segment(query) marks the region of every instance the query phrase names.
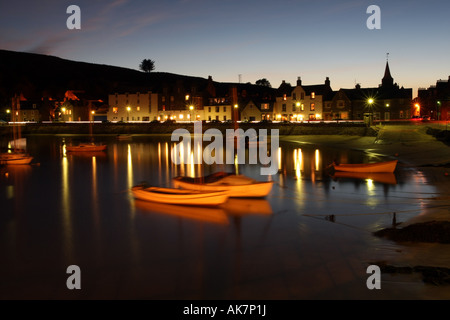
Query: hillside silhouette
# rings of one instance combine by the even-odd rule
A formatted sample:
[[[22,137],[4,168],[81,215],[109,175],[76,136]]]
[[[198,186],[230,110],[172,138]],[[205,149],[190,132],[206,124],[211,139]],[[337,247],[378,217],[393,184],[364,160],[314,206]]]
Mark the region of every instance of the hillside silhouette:
[[[180,84],[189,91],[194,86],[200,92],[204,91],[208,82],[207,78],[196,77],[162,72],[152,72],[148,73],[126,68],[100,64],[72,61],[53,56],[4,50],[0,50],[0,102],[6,104],[15,93],[22,93],[27,99],[39,99],[43,97],[49,97],[55,99],[62,98],[66,90],[77,90],[84,91],[87,96],[98,99],[98,98],[107,100],[108,94],[128,92],[162,92],[163,87],[173,87]],[[222,83],[213,81],[218,95],[228,93],[230,86],[237,86],[239,91],[245,90],[249,96],[274,96],[274,89],[262,86],[250,84]],[[140,61],[136,61],[137,66]]]

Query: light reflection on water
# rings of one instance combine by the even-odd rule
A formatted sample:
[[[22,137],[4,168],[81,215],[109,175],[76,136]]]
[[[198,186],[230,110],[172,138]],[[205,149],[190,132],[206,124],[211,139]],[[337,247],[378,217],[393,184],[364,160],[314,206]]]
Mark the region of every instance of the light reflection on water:
[[[130,141],[118,141],[113,137],[105,137],[109,147],[105,153],[73,154],[65,152],[65,145],[72,137],[49,137],[29,137],[28,146],[40,165],[2,168],[0,189],[3,206],[1,218],[1,249],[8,264],[2,264],[0,271],[8,279],[1,288],[0,297],[40,297],[49,298],[72,297],[65,287],[65,268],[71,264],[78,264],[83,271],[83,290],[79,295],[86,298],[121,298],[138,297],[146,299],[209,298],[282,299],[339,298],[340,285],[345,286],[349,298],[361,299],[360,287],[365,285],[367,262],[393,254],[399,246],[372,236],[372,231],[391,226],[394,217],[399,223],[419,214],[427,200],[425,194],[431,195],[436,191],[421,173],[400,168],[394,176],[349,177],[330,176],[329,164],[336,159],[342,162],[358,162],[372,160],[362,153],[285,144],[281,144],[275,156],[279,159],[279,173],[273,176],[259,176],[259,165],[214,164],[210,165],[194,164],[194,156],[203,157],[200,146],[180,151],[189,153],[190,163],[175,165],[171,160],[171,152],[175,145],[168,137],[135,137]],[[180,175],[195,177],[219,171],[236,171],[260,180],[271,179],[276,183],[267,199],[233,199],[223,207],[211,209],[153,204],[134,200],[128,190],[143,180],[159,186],[171,186],[171,178]],[[399,298],[420,296],[422,286],[417,284],[413,292],[403,292],[403,287],[377,293],[364,291],[368,298]],[[33,274],[32,279],[26,283],[18,280],[26,274]]]

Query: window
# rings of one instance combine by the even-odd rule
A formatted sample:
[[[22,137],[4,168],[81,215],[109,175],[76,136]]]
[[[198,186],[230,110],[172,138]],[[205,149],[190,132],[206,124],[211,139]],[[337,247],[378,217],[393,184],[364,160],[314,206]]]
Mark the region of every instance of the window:
[[[304,104],[301,104],[301,110],[304,111]]]
[[[220,107],[218,106],[217,105],[215,109],[216,113],[220,112]],[[218,120],[218,119],[217,118],[217,120]]]
[[[226,121],[227,120],[225,115],[224,117],[223,115],[223,120]]]
[[[137,106],[136,109],[138,111],[140,111],[140,106]]]
[[[310,111],[315,111],[315,103],[311,103],[310,106]]]
[[[261,109],[266,110],[270,109],[269,108],[269,104],[267,103],[262,103],[261,105]]]
[[[296,93],[293,93],[293,100],[296,100]]]
[[[286,104],[282,104],[282,111],[285,112],[286,112]]]
[[[315,92],[312,92],[311,95],[311,99],[315,99]]]
[[[283,95],[283,100],[286,101],[287,97],[286,98],[286,94]]]
[[[113,113],[118,113],[118,107],[113,107]]]
[[[226,106],[223,107],[223,112],[226,112]],[[224,120],[225,120],[225,119],[224,118]]]
[[[208,107],[208,112],[211,112],[211,107]]]
[[[301,92],[301,99],[304,99],[304,92]]]

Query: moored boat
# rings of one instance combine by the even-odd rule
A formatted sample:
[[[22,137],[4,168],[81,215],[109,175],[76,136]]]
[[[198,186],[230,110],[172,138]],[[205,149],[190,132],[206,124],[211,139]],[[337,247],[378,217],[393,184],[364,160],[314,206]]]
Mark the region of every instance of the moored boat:
[[[74,145],[66,146],[66,151],[69,152],[93,152],[102,151],[106,150],[107,145],[103,144],[87,143],[81,143],[78,145]]]
[[[390,161],[380,162],[375,163],[371,163],[349,164],[339,164],[333,163],[332,165],[336,171],[353,172],[375,173],[379,173],[383,172],[392,173],[395,171],[398,160],[394,160]]]
[[[199,178],[183,177],[180,176],[173,179],[173,187],[191,190],[204,191],[225,191],[230,197],[259,198],[267,196],[270,192],[273,185],[273,181],[260,181],[241,175],[236,175],[231,173],[219,172],[208,176]]]
[[[201,206],[217,206],[226,202],[229,196],[226,192],[220,191],[221,192],[216,191],[206,192],[172,188],[150,187],[143,185],[133,186],[131,190],[133,195],[137,199],[161,203],[182,205]]]
[[[0,156],[0,164],[13,165],[17,165],[30,164],[33,159],[34,158],[26,153],[20,152],[7,152],[5,153],[1,153]]]

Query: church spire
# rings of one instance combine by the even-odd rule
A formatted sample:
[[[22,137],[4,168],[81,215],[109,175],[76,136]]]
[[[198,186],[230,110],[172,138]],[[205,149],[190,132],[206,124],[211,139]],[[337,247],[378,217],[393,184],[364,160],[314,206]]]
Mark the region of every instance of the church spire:
[[[385,87],[389,87],[393,86],[393,79],[391,75],[388,61],[388,57],[389,53],[387,53],[386,65],[385,70],[384,76],[382,80],[382,86]]]

